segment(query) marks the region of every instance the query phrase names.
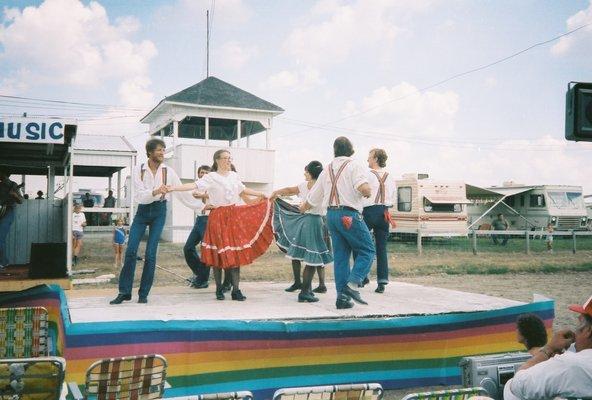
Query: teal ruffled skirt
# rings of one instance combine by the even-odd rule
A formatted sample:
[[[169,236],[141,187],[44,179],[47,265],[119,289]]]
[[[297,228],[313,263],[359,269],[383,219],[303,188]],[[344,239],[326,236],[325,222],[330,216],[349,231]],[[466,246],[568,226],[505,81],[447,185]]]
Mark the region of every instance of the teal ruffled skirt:
[[[304,264],[312,266],[321,266],[331,263],[333,259],[327,227],[323,217],[315,214],[301,214],[297,208],[278,198],[274,204],[273,227],[277,245],[284,252],[288,258],[302,261]]]

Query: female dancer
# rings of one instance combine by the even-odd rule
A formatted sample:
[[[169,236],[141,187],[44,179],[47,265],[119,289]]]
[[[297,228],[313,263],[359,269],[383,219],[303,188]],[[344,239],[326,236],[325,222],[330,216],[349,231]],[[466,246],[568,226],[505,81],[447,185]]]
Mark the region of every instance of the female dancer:
[[[274,231],[276,235],[276,244],[291,258],[294,277],[294,284],[285,290],[289,292],[301,289],[298,298],[298,302],[314,302],[319,301],[312,292],[326,293],[324,265],[331,263],[333,259],[331,253],[329,237],[324,216],[326,212],[324,207],[314,207],[305,214],[301,214],[295,210],[290,210],[282,201],[276,201],[274,208]],[[315,183],[323,168],[322,164],[318,161],[312,161],[306,166],[304,171],[305,181],[294,187],[287,187],[276,191],[272,194],[272,198],[284,195],[297,195],[304,202],[308,193]],[[311,291],[311,285],[315,270],[315,268],[319,276],[319,287]],[[300,279],[301,261],[306,263],[303,275],[302,284]]]
[[[265,194],[245,187],[236,173],[232,171],[232,158],[229,151],[222,149],[214,153],[211,172],[196,182],[175,187],[171,190],[196,190],[200,193],[207,193],[212,209],[210,213],[206,230],[201,243],[201,261],[205,264],[214,267],[214,275],[216,283],[216,298],[221,301],[225,298],[222,286],[222,269],[230,273],[232,288],[231,296],[233,300],[244,301],[246,298],[239,289],[240,277],[240,266],[248,265],[265,252],[271,243],[273,236],[271,225],[271,207],[269,201],[261,201],[251,205],[239,205],[242,196],[246,195],[262,199],[266,198]]]

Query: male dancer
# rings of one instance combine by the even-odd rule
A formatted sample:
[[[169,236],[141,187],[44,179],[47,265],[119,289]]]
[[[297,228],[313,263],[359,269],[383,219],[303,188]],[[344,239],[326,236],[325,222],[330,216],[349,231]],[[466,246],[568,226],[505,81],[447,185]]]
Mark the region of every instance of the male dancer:
[[[383,293],[388,282],[389,278],[387,247],[387,241],[389,233],[389,224],[393,223],[388,209],[392,207],[395,194],[395,180],[389,173],[384,170],[388,156],[383,149],[376,148],[369,151],[368,164],[370,169],[368,175],[368,181],[372,191],[371,197],[364,199],[363,219],[368,227],[374,234],[377,263],[377,287],[375,292],[379,293]]]
[[[202,263],[197,252],[196,247],[202,240],[207,224],[209,210],[205,209],[207,197],[199,196],[203,202],[204,208],[200,210],[195,222],[194,226],[187,239],[183,249],[186,262],[189,267],[192,271],[194,275],[191,285],[191,287],[199,289],[208,287],[208,283],[210,272],[210,268]],[[203,178],[203,176],[210,172],[211,168],[207,165],[203,165],[198,168],[197,175],[198,180]],[[198,196],[197,191],[193,196]],[[177,192],[181,193],[185,192]]]
[[[155,269],[158,244],[165,224],[167,203],[171,198],[169,191],[170,185],[180,185],[180,180],[173,169],[164,165],[165,143],[160,139],[154,138],[147,141],[145,146],[148,159],[146,163],[136,166],[131,174],[135,192],[135,199],[139,204],[130,231],[125,257],[124,264],[119,277],[119,293],[116,298],[112,300],[109,304],[120,304],[124,301],[130,301],[131,297],[139,243],[144,234],[147,227],[149,227],[149,234],[146,249],[140,287],[138,303],[147,303],[148,296],[153,282]],[[189,202],[181,196],[181,201],[189,206]]]
[[[338,137],[333,144],[335,158],[323,171],[319,176],[316,184],[308,194],[307,201],[302,204],[300,208],[302,212],[320,204],[328,204],[327,220],[333,246],[335,283],[337,292],[337,298],[336,305],[337,309],[352,308],[353,304],[350,299],[362,304],[367,304],[361,297],[359,292],[355,289],[367,275],[375,255],[375,251],[371,236],[361,214],[363,207],[362,201],[364,197],[368,198],[371,194],[367,173],[365,168],[350,157],[355,153],[351,143],[347,137]],[[353,266],[350,271],[350,257],[353,251],[356,255]]]
[[[21,204],[23,200],[20,190],[17,184],[9,179],[10,175],[8,168],[4,166],[0,166],[0,269],[4,268],[9,262],[6,250],[6,243],[8,234],[15,217],[15,204]]]

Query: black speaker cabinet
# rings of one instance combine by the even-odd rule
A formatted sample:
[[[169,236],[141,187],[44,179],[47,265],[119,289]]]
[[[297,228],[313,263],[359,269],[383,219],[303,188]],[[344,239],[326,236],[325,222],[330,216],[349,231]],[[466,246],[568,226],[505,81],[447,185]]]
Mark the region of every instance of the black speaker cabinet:
[[[67,277],[67,248],[66,243],[32,243],[31,248],[30,263],[29,278],[34,279],[40,279],[63,278]]]

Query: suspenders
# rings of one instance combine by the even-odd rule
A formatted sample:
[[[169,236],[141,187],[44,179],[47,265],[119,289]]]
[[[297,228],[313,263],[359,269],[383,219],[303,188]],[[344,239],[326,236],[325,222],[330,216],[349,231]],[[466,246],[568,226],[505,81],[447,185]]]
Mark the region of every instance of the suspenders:
[[[384,204],[386,192],[385,183],[388,176],[388,172],[385,172],[381,179],[379,172],[372,170],[371,171],[376,177],[379,183],[379,188],[376,196],[374,202],[376,204]]]
[[[337,182],[341,174],[345,168],[351,160],[347,160],[341,165],[336,174],[334,172],[332,162],[329,166],[329,174],[331,181],[331,189],[329,203],[330,206],[340,206],[339,195],[337,189]]]
[[[167,168],[168,167],[164,166],[162,168],[162,184],[165,185],[167,184]],[[142,183],[143,181],[145,172],[144,165],[145,164],[141,164],[140,176]],[[162,194],[160,198],[162,200],[166,199],[165,198],[165,194]]]

